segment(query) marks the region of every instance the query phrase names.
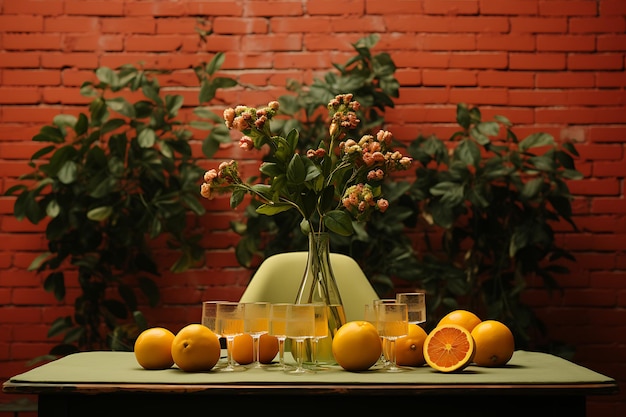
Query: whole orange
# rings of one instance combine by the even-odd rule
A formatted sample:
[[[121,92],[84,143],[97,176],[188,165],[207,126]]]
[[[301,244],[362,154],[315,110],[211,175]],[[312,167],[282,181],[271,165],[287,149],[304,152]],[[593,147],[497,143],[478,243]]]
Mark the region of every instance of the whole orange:
[[[176,334],[171,347],[171,353],[175,363],[181,370],[188,372],[207,371],[212,369],[216,364],[220,357],[221,349],[218,336],[207,327],[201,324],[193,323],[184,327]]]
[[[234,337],[232,356],[236,362],[242,365],[250,364],[254,361],[253,354],[253,339],[251,335],[247,334],[242,334]],[[268,334],[264,334],[259,337],[260,358],[260,362],[264,364],[270,364],[278,353],[278,339],[274,336]]]
[[[166,369],[171,367],[174,363],[171,351],[172,344],[175,336],[170,330],[160,327],[155,327],[144,330],[139,335],[134,344],[134,354],[139,365],[146,369]]]
[[[423,349],[424,342],[427,336],[426,332],[423,328],[416,324],[410,323],[407,336],[396,339],[395,344],[397,365],[415,367],[423,365],[426,363],[424,356]]]
[[[369,322],[365,321],[350,321],[341,326],[337,331],[332,341],[331,347],[333,355],[337,363],[343,368],[348,371],[365,371],[375,364],[381,356],[382,348],[380,338],[376,327]]]
[[[505,365],[511,358],[515,349],[515,344],[514,337],[511,331],[505,324],[495,320],[485,320],[479,324],[472,330],[471,334],[475,341],[476,347],[476,352],[473,360],[476,365],[487,367],[496,367]]]
[[[459,309],[450,312],[443,317],[439,322],[438,325],[449,324],[454,324],[459,325],[471,332],[475,326],[481,322],[481,320],[475,313],[465,310]]]

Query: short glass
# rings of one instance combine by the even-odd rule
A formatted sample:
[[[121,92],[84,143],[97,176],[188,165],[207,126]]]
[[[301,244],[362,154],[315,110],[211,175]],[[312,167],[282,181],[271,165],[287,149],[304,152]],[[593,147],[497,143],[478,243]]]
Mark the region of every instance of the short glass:
[[[398,303],[403,303],[407,304],[408,312],[408,322],[414,324],[420,324],[426,322],[426,296],[425,292],[405,292],[396,294],[396,299]]]

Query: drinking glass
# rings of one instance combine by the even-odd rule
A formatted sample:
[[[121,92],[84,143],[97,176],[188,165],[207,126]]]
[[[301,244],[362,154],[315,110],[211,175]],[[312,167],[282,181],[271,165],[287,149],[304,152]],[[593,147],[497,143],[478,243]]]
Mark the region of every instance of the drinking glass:
[[[253,340],[253,363],[248,367],[253,368],[259,368],[263,367],[260,361],[260,337],[269,331],[269,317],[271,304],[268,302],[252,302],[250,303],[245,303],[244,320],[244,332],[250,334]]]
[[[269,334],[276,337],[278,339],[279,349],[279,364],[278,362],[279,369],[285,370],[289,368],[285,363],[284,354],[286,335],[286,321],[287,307],[290,303],[275,303],[270,305],[269,328]]]
[[[395,346],[395,342],[397,338],[408,335],[408,309],[406,304],[402,303],[381,303],[376,306],[377,325],[379,333],[388,343],[389,364],[384,370],[388,372],[397,372],[405,370],[397,366],[396,361]]]
[[[292,370],[285,371],[291,374],[300,374],[309,373],[314,371],[303,366],[304,358],[304,343],[306,339],[315,337],[315,313],[313,304],[290,304],[287,308],[286,314],[287,318],[286,323],[286,336],[295,342],[296,367]]]
[[[377,326],[377,322],[375,306],[369,304],[365,304],[364,309],[364,320],[370,323],[378,330]],[[383,368],[387,366],[387,361],[384,352],[384,340],[381,336],[380,340],[381,344],[381,354],[375,366],[378,368]]]
[[[381,361],[382,368],[387,368],[390,364],[389,358],[387,353],[389,348],[387,340],[380,335],[382,349],[380,363]],[[373,313],[375,317],[376,315],[376,309],[378,305],[383,304],[397,303],[396,298],[386,298],[384,299],[377,299],[373,300]],[[377,326],[378,318],[377,320],[377,316],[374,321],[373,325]]]
[[[398,303],[403,303],[407,304],[408,312],[408,322],[414,324],[420,324],[426,322],[426,311],[425,292],[408,292],[404,293],[396,293],[396,299]]]
[[[318,358],[319,340],[328,336],[328,315],[327,306],[324,304],[314,304],[314,315],[315,327],[314,336],[311,341],[311,357],[312,361],[311,368],[317,370],[328,369],[320,365]]]
[[[218,331],[216,323],[216,319],[217,303],[222,301],[202,301],[202,309],[201,324],[207,327],[212,331],[219,337]]]
[[[223,338],[219,333],[217,326],[217,304],[226,301],[203,301],[202,306],[202,311],[201,324],[207,327],[221,339]]]
[[[233,344],[235,337],[244,333],[244,318],[245,304],[236,302],[223,302],[217,304],[216,314],[218,333],[226,338],[227,358],[227,365],[217,370],[224,372],[241,371],[247,369],[237,364],[234,360],[232,354],[233,348]]]

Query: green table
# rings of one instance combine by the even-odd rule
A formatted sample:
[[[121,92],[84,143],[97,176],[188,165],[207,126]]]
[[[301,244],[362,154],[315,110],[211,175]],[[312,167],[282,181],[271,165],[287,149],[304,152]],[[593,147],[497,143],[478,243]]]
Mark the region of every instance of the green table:
[[[68,356],[13,377],[3,385],[3,391],[10,393],[37,394],[39,399],[39,416],[187,416],[192,412],[202,415],[226,415],[239,416],[246,412],[262,411],[264,415],[279,407],[281,413],[300,414],[341,415],[347,410],[365,411],[365,416],[415,408],[415,414],[438,416],[452,415],[467,416],[585,416],[586,396],[614,394],[618,391],[616,380],[555,356],[536,352],[516,351],[510,362],[503,368],[484,368],[471,366],[458,373],[441,373],[425,366],[398,373],[388,373],[373,369],[358,373],[348,372],[335,365],[328,370],[306,375],[290,375],[276,369],[250,369],[243,372],[229,373],[216,372],[186,373],[175,367],[167,370],[148,371],[139,367],[132,352],[84,352]]]

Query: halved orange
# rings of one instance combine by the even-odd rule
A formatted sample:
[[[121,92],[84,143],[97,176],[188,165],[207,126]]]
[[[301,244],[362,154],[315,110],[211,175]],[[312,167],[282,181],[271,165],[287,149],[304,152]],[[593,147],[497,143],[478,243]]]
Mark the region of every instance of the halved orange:
[[[469,331],[465,328],[459,325],[453,324],[444,324],[436,327],[429,333],[424,342],[424,357],[428,365],[437,370],[443,372],[451,372],[461,370],[468,366],[472,362],[475,352],[475,343]]]

